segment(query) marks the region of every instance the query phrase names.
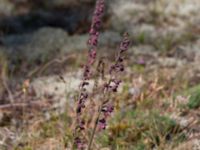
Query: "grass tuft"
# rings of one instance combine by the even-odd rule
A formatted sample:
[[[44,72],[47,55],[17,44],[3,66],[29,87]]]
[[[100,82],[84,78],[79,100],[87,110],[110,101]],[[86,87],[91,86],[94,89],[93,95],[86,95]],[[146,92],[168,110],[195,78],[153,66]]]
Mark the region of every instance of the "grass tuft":
[[[187,104],[190,109],[196,109],[200,107],[200,91],[198,90],[194,92],[193,92],[189,100],[188,104]]]

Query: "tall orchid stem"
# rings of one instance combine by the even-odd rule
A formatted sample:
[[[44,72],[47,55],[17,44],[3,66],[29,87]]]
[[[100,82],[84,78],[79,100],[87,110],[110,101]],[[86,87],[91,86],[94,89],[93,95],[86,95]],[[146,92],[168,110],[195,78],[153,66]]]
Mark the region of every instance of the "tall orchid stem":
[[[93,128],[91,136],[89,142],[88,149],[86,150],[91,150],[92,145],[94,137],[98,124],[100,118],[101,112],[103,105],[103,103],[100,105],[98,111],[99,109],[98,113],[95,123],[94,128]]]

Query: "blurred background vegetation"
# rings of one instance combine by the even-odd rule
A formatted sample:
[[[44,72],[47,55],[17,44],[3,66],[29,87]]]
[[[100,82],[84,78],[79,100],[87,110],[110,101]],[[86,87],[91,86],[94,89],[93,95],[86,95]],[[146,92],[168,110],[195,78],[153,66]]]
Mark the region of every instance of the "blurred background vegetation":
[[[200,140],[200,120],[199,116],[200,104],[200,93],[199,89],[200,77],[200,12],[200,0],[109,0],[106,4],[106,10],[103,21],[98,52],[99,57],[108,57],[107,64],[113,60],[114,53],[123,33],[127,31],[130,36],[132,44],[127,57],[127,66],[126,73],[123,77],[124,82],[118,95],[115,95],[115,111],[109,123],[108,129],[103,133],[96,135],[95,149],[130,150],[145,150],[156,149],[165,150],[178,149],[185,150],[200,149]],[[87,57],[87,47],[88,33],[95,4],[95,0],[0,0],[0,150],[44,150],[48,149],[61,150],[70,146],[72,137],[72,124],[74,101],[81,78],[81,69]]]

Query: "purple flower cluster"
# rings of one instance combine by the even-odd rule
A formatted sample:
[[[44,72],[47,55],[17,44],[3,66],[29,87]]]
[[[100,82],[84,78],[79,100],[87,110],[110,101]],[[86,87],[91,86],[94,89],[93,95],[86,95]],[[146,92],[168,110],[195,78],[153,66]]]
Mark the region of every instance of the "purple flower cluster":
[[[83,143],[83,139],[82,141],[79,137],[76,137],[75,140],[76,146],[78,150],[82,150],[86,148],[86,145],[84,141]]]
[[[103,106],[101,110],[102,115],[103,114],[101,119],[99,119],[97,123],[98,125],[99,130],[102,131],[100,130],[105,130],[107,125],[107,121],[106,123],[108,117],[109,117],[114,110],[114,106],[110,103],[111,104],[107,104],[103,105]]]
[[[96,51],[98,43],[99,35],[100,34],[99,32],[100,26],[101,28],[102,19],[105,7],[105,3],[104,0],[97,0],[95,10],[93,15],[91,27],[89,33],[90,36],[88,41],[89,51],[88,61],[85,67],[84,73],[84,77],[86,80],[90,78],[92,74],[90,69],[93,64],[94,64],[96,57]]]
[[[123,72],[124,70],[124,63],[123,65],[124,59],[124,52],[126,52],[127,51],[130,44],[130,41],[128,37],[128,36],[127,32],[125,35],[124,33],[124,37],[121,43],[120,44],[118,55],[116,57],[115,63],[112,65],[111,66],[109,71],[111,78],[108,83],[104,86],[105,91],[110,91],[117,92],[118,87],[121,82],[122,81],[116,78],[116,76],[120,73],[118,72]]]
[[[99,120],[98,125],[100,130],[105,130],[106,128],[106,122],[105,118],[103,118]]]
[[[83,110],[85,107],[85,102],[86,102],[88,98],[88,94],[86,88],[89,84],[88,80],[90,79],[92,75],[91,68],[94,63],[95,63],[96,55],[96,51],[98,43],[99,34],[99,30],[100,28],[105,7],[105,3],[104,0],[97,0],[95,9],[92,20],[92,24],[89,33],[90,36],[88,42],[89,49],[88,56],[88,60],[84,68],[83,76],[83,80],[80,86],[80,94],[78,98],[78,105],[76,109],[77,116],[76,121],[77,121],[77,125],[75,130],[76,133],[81,131],[85,129],[85,121],[81,118],[81,114]],[[78,149],[83,149],[84,143],[80,136],[76,135],[75,134],[75,138],[74,143]]]
[[[107,82],[104,86],[104,91],[105,93],[110,92],[117,92],[117,90],[121,82],[121,80],[117,79],[116,76],[119,72],[123,72],[124,70],[124,63],[123,65],[124,60],[123,55],[125,51],[127,51],[130,44],[130,40],[128,38],[128,34],[125,34],[123,39],[121,43],[120,44],[119,51],[114,64],[110,67],[110,71],[111,78],[108,83]],[[108,103],[109,101],[109,100],[104,103],[104,107],[103,105],[101,112],[102,111],[104,115],[99,121],[98,124],[100,129],[105,129],[106,127],[106,121],[108,116],[112,113],[114,109],[113,105]]]
[[[78,115],[79,114],[81,113],[83,108],[85,108],[85,103],[88,97],[88,94],[85,92],[84,94],[82,91],[79,97],[77,109],[76,111]]]
[[[104,106],[103,106],[101,111],[103,112],[105,118],[108,118],[114,110],[114,106],[112,104],[108,104]]]
[[[83,80],[82,84],[80,85],[81,93],[79,97],[78,102],[77,113],[80,114],[83,107],[84,108],[85,106],[85,101],[87,100],[88,96],[85,86],[89,85],[89,82],[86,80],[89,80],[91,76],[91,68],[95,61],[96,57],[96,50],[98,41],[100,25],[101,25],[101,21],[104,11],[105,7],[105,3],[104,0],[97,0],[95,10],[93,16],[91,28],[89,34],[90,32],[90,38],[89,36],[88,44],[90,47],[88,55],[88,61],[86,65],[85,66],[83,76],[84,77]]]
[[[105,3],[104,0],[98,0],[96,4],[96,6],[95,11],[93,16],[92,21],[91,27],[89,32],[90,36],[89,40],[88,41],[88,45],[93,48],[96,48],[98,43],[99,32],[100,26],[101,28],[102,19],[105,7]]]
[[[110,74],[114,73],[123,72],[124,70],[124,63],[123,65],[124,59],[124,55],[123,57],[124,52],[125,52],[127,51],[130,44],[130,41],[128,37],[128,36],[127,32],[125,35],[124,33],[124,37],[121,43],[120,44],[119,51],[115,61],[115,64],[110,67]]]
[[[121,80],[115,79],[110,79],[109,83],[106,83],[104,86],[104,91],[107,92],[108,91],[117,92],[117,90],[121,82]]]

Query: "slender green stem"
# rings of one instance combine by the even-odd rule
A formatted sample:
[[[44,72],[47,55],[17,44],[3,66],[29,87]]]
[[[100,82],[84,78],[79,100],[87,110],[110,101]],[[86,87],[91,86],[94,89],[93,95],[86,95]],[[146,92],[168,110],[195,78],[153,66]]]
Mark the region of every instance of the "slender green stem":
[[[100,117],[101,113],[101,111],[103,104],[101,104],[101,107],[100,105],[98,115],[96,119],[94,128],[93,128],[91,136],[89,141],[88,150],[91,150],[92,144],[94,137],[97,127]]]

